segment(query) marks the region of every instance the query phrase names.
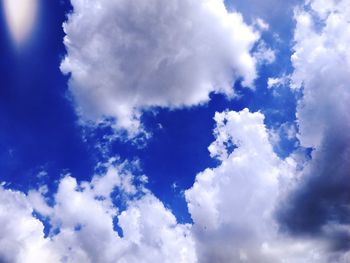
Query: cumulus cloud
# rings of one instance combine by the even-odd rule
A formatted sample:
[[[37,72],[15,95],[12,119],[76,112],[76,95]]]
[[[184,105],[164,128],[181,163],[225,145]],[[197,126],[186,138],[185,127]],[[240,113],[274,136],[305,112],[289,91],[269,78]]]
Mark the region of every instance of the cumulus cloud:
[[[349,115],[348,107],[349,103],[349,86],[350,76],[349,72],[350,56],[349,50],[346,46],[350,38],[349,22],[347,18],[350,12],[348,1],[327,1],[328,5],[321,5],[324,1],[312,1],[311,4],[312,11],[300,10],[296,12],[297,27],[295,33],[295,40],[294,53],[292,56],[293,65],[295,69],[292,78],[294,88],[303,88],[303,97],[299,102],[297,111],[297,115],[300,125],[300,139],[303,145],[311,147],[316,147],[321,144],[328,129],[339,127],[342,119],[345,126],[348,125]]]
[[[9,190],[4,190],[2,186],[0,188],[0,221],[1,225],[0,246],[0,262],[9,263],[16,262],[34,262],[40,257],[41,262],[55,262],[51,260],[55,257],[47,248],[48,240],[44,239],[44,228],[43,224],[32,216],[33,210],[25,195],[22,193]]]
[[[184,263],[196,262],[196,256],[190,230],[192,226],[178,224],[174,215],[153,195],[141,185],[135,184],[136,177],[125,171],[123,165],[118,166],[110,166],[105,175],[96,175],[91,182],[83,182],[79,183],[72,177],[68,175],[60,180],[57,192],[54,196],[54,205],[48,207],[45,195],[42,191],[32,190],[28,195],[0,188],[0,221],[2,225],[2,231],[0,239],[0,261],[8,263],[17,262],[25,263],[38,262],[99,262],[103,263],[114,262],[180,262]],[[33,211],[48,219],[52,227],[48,238],[44,238],[43,224],[33,216]],[[126,202],[127,208],[123,211],[119,211],[118,206],[113,205],[116,200],[120,203]],[[114,191],[118,191],[117,200],[112,197]],[[115,230],[116,219],[121,232]],[[142,182],[143,177],[139,177]]]
[[[196,176],[196,181],[191,189],[187,190],[185,194],[190,213],[194,221],[193,230],[199,262],[255,262],[282,262],[294,263],[309,262],[336,262],[330,260],[334,255],[328,252],[327,244],[320,240],[304,238],[291,238],[280,233],[274,217],[274,210],[286,186],[293,180],[297,165],[293,157],[282,160],[275,154],[269,141],[269,133],[264,124],[264,116],[260,113],[251,113],[247,109],[240,112],[224,112],[215,114],[217,126],[214,132],[216,139],[209,147],[210,154],[223,162],[218,167],[206,170]]]
[[[57,191],[48,203],[47,187],[42,186],[25,194],[0,187],[0,219],[3,229],[0,239],[0,262],[74,262],[112,262],[131,263],[135,262],[204,263],[208,262],[301,263],[348,263],[350,253],[334,251],[327,240],[311,237],[302,237],[280,234],[274,215],[274,209],[288,189],[295,176],[297,164],[292,157],[282,160],[274,153],[269,138],[269,133],[264,124],[264,116],[260,113],[252,113],[246,109],[240,112],[224,112],[215,114],[216,127],[214,133],[216,139],[209,147],[210,154],[222,163],[215,168],[209,168],[198,174],[192,188],[184,192],[190,213],[193,219],[193,224],[179,224],[171,211],[144,186],[145,176],[135,176],[130,171],[130,163],[116,164],[112,162],[105,167],[106,171],[93,177],[91,181],[78,182],[70,175],[64,176],[59,182]],[[328,225],[325,231],[342,241],[344,228],[339,225]],[[44,224],[35,217],[39,214],[52,226],[47,238],[43,236]]]
[[[299,127],[299,137],[302,146],[313,148],[312,159],[306,166],[299,176],[298,182],[293,188],[280,208],[278,216],[282,227],[291,234],[323,237],[331,242],[332,250],[337,251],[350,251],[350,236],[349,232],[350,224],[350,138],[349,133],[350,121],[350,52],[348,45],[350,38],[350,26],[349,22],[350,10],[349,1],[345,0],[335,1],[310,0],[306,6],[298,9],[295,16],[297,23],[295,33],[295,44],[292,59],[294,70],[292,77],[292,88],[301,89],[303,94],[297,105],[297,116]]]
[[[347,236],[349,232],[349,226],[330,222],[323,229],[326,238],[319,235],[290,235],[290,232],[281,231],[281,226],[275,217],[277,209],[290,207],[290,194],[293,187],[300,189],[300,183],[299,179],[307,170],[308,165],[302,154],[295,153],[283,160],[278,157],[272,149],[273,143],[269,141],[269,133],[264,124],[264,116],[260,113],[252,113],[247,110],[240,112],[224,112],[215,114],[217,126],[214,132],[216,140],[209,146],[210,155],[219,159],[221,163],[218,167],[208,169],[197,175],[196,180],[192,188],[185,192],[189,210],[194,222],[192,229],[199,262],[268,262],[299,263],[303,262],[342,263],[348,262],[350,258]],[[301,196],[296,205],[304,206],[305,210],[306,222],[316,219],[319,214],[311,214],[320,207],[327,207],[322,200],[308,199],[313,195],[312,189],[306,189],[312,192],[308,196]],[[294,222],[305,219],[295,214],[288,214],[287,220]],[[334,190],[333,186],[340,177],[329,181],[323,190],[330,188],[329,193]],[[331,210],[335,207],[330,205],[327,215],[334,215]],[[337,200],[342,201],[340,194]],[[327,162],[322,161],[326,167]],[[343,190],[347,187],[345,182]],[[291,136],[296,136],[293,131]],[[335,163],[333,168],[338,167]]]
[[[271,255],[264,255],[263,244],[269,242],[272,237],[273,223],[270,217],[278,192],[279,160],[273,152],[269,143],[265,127],[263,123],[263,115],[259,113],[252,114],[247,109],[240,113],[232,112],[216,113],[215,118],[218,126],[215,130],[216,140],[209,148],[211,154],[218,157],[223,163],[218,167],[206,170],[197,176],[196,181],[192,188],[186,191],[186,197],[191,215],[194,221],[194,232],[196,236],[200,262],[228,262],[232,261],[261,262],[271,262]],[[228,148],[230,143],[237,147],[231,155]]]
[[[297,10],[294,53],[292,59],[294,70],[293,75],[269,80],[269,88],[288,84],[304,93],[297,106],[298,137],[302,146],[314,148],[310,161],[300,163],[296,154],[282,160],[274,152],[270,134],[264,124],[264,117],[260,112],[252,113],[246,109],[240,112],[216,113],[215,141],[209,146],[210,155],[221,162],[216,168],[209,168],[198,174],[192,187],[184,192],[193,224],[179,224],[172,212],[144,186],[148,177],[132,175],[127,164],[108,164],[104,173],[93,177],[91,181],[78,182],[72,175],[65,175],[58,183],[57,191],[49,199],[47,186],[30,190],[27,194],[0,186],[0,262],[12,263],[51,262],[107,262],[224,263],[234,262],[275,263],[347,263],[350,259],[350,155],[349,114],[350,52],[347,47],[350,40],[350,7],[347,0],[308,0],[306,7]],[[253,56],[249,53],[259,37],[243,20],[240,14],[227,11],[222,0],[151,0],[147,2],[139,0],[97,0],[88,4],[82,0],[71,0],[74,10],[65,24],[67,55],[61,66],[62,72],[71,73],[70,86],[82,115],[94,120],[109,116],[115,117],[119,126],[135,133],[139,128],[139,119],[142,109],[154,106],[174,108],[199,104],[207,101],[210,92],[219,92],[229,96],[233,94],[232,83],[242,76],[245,85],[252,86],[256,76],[255,65],[263,61],[273,63],[274,53],[262,42]],[[294,139],[296,131],[293,126],[281,126],[278,133]],[[266,31],[268,26],[261,20],[258,24]],[[50,226],[48,236],[44,236],[44,228]]]
[[[116,117],[118,128],[125,128],[134,133],[139,127],[140,110],[154,106],[175,108],[200,104],[208,101],[210,92],[222,93],[229,96],[233,95],[232,87],[235,80],[242,77],[246,86],[252,86],[257,74],[255,68],[256,62],[250,51],[259,37],[258,33],[246,24],[239,13],[227,11],[223,0],[172,0],[168,1],[154,0],[145,2],[141,0],[100,0],[87,4],[82,0],[71,0],[74,10],[69,16],[64,28],[66,35],[64,43],[67,49],[67,55],[60,66],[63,73],[71,73],[69,86],[84,119],[97,120],[106,116]]]

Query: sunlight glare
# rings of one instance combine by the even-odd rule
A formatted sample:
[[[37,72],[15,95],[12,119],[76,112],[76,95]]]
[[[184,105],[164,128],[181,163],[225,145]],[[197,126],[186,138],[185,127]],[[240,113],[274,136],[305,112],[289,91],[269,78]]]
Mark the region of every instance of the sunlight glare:
[[[38,0],[3,0],[5,15],[6,15],[7,23],[13,39],[17,44],[21,44],[27,39],[31,32],[35,21],[37,16],[38,6]]]

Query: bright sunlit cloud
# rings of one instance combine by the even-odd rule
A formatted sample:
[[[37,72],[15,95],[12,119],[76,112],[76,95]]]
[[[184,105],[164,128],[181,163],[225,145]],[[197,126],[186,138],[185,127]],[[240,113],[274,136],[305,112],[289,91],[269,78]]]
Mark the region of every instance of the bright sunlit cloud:
[[[17,44],[21,44],[27,39],[31,32],[37,15],[38,5],[38,0],[3,0],[4,9],[7,21],[7,23],[13,39]]]

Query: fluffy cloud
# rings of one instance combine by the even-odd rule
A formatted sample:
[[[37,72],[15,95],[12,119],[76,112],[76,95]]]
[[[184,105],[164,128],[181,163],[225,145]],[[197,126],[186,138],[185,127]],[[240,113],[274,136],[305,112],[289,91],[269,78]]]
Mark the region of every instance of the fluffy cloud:
[[[194,222],[193,230],[199,262],[260,262],[328,262],[327,248],[322,242],[306,239],[293,239],[280,235],[273,214],[275,206],[279,201],[281,192],[294,176],[296,162],[291,158],[282,161],[273,151],[272,146],[268,139],[268,133],[264,124],[264,116],[260,113],[250,113],[247,109],[240,112],[232,112],[216,113],[215,118],[217,125],[215,132],[216,139],[209,148],[211,155],[222,161],[221,165],[212,169],[208,169],[197,175],[196,180],[192,188],[185,193],[188,206]]]
[[[340,252],[350,251],[350,208],[350,138],[349,134],[350,124],[350,52],[348,45],[350,38],[350,27],[349,23],[350,9],[349,0],[331,1],[315,0],[309,1],[307,6],[296,11],[296,22],[294,54],[292,56],[294,71],[292,75],[292,84],[295,89],[302,89],[303,95],[298,104],[297,115],[300,132],[298,136],[303,146],[314,148],[312,159],[303,170],[297,183],[281,206],[279,213],[280,222],[283,228],[292,234],[302,236],[307,235],[323,237],[331,242],[332,250]]]
[[[274,218],[274,210],[295,177],[296,163],[292,157],[282,160],[273,152],[268,132],[264,124],[264,116],[260,113],[251,113],[247,109],[240,112],[230,112],[216,113],[215,118],[217,124],[214,134],[216,138],[209,148],[211,155],[222,162],[215,168],[209,168],[198,174],[193,187],[187,190],[185,195],[194,224],[179,224],[173,214],[143,184],[145,177],[132,175],[129,170],[130,164],[107,164],[105,173],[94,176],[90,182],[80,182],[68,175],[61,179],[50,207],[47,203],[47,189],[44,185],[37,190],[31,190],[27,195],[17,192],[0,188],[0,222],[3,228],[0,240],[0,260],[6,262],[73,262],[110,262],[131,263],[135,262],[197,263],[215,262],[294,263],[347,263],[350,257],[349,253],[334,252],[328,241],[321,239],[284,235],[278,231],[278,225]],[[33,211],[40,214],[52,225],[49,236],[45,238],[43,234],[43,224],[34,216]],[[341,234],[344,229],[339,225],[329,225],[327,230],[330,235]]]
[[[271,232],[274,225],[270,216],[278,191],[278,181],[280,161],[273,152],[263,123],[263,115],[259,113],[252,114],[247,109],[239,113],[233,112],[218,113],[214,116],[218,126],[215,131],[216,140],[209,148],[212,156],[216,156],[223,162],[219,167],[206,170],[197,176],[194,186],[185,193],[191,215],[194,221],[194,231],[196,238],[200,262],[237,262],[241,261],[252,262],[272,262],[270,255],[264,255],[263,245],[268,243],[272,237]],[[238,147],[230,154],[229,147]]]
[[[240,112],[216,113],[215,141],[209,147],[210,154],[221,162],[216,168],[209,168],[198,174],[192,188],[184,192],[193,224],[178,224],[172,212],[143,185],[146,177],[137,177],[129,172],[126,165],[109,165],[103,175],[95,175],[90,182],[78,182],[70,174],[61,179],[52,200],[48,203],[48,189],[45,185],[26,194],[0,187],[0,262],[98,262],[109,262],[222,263],[235,262],[274,263],[347,263],[350,259],[350,163],[349,113],[350,97],[350,52],[347,46],[350,40],[350,7],[347,0],[308,0],[307,7],[297,10],[294,53],[292,57],[294,72],[289,79],[270,79],[269,87],[292,83],[294,89],[302,88],[303,96],[298,104],[297,113],[299,132],[298,136],[303,146],[314,148],[311,159],[301,166],[296,155],[282,160],[273,152],[262,113]],[[243,77],[246,85],[251,85],[256,75],[255,68],[256,60],[273,61],[273,56],[264,45],[260,46],[260,57],[253,58],[249,52],[258,37],[243,21],[238,13],[229,13],[221,0],[179,0],[146,2],[138,0],[98,0],[88,4],[82,0],[72,0],[74,11],[65,25],[67,56],[62,64],[62,71],[71,73],[70,86],[82,113],[89,119],[98,119],[106,115],[116,117],[119,126],[134,131],[138,129],[140,110],[151,106],[178,107],[193,105],[207,101],[209,92],[219,92],[232,96],[231,83],[239,77]],[[44,236],[44,224],[37,218],[39,213],[51,226],[49,237]]]
[[[240,112],[232,112],[216,113],[215,118],[217,126],[214,132],[216,139],[209,147],[210,154],[222,161],[218,167],[205,170],[197,176],[193,187],[185,192],[189,210],[194,222],[192,229],[196,244],[196,248],[199,262],[236,262],[312,263],[346,263],[350,258],[350,252],[346,249],[348,228],[335,224],[327,226],[328,239],[323,239],[318,236],[306,235],[289,235],[281,231],[275,217],[276,209],[282,203],[285,207],[289,205],[284,202],[285,196],[290,194],[290,187],[294,185],[300,173],[301,162],[296,154],[282,160],[274,153],[269,138],[269,133],[264,124],[264,116],[260,113],[250,113],[247,109]],[[343,250],[335,249],[334,245],[340,246]],[[303,199],[299,201],[308,204],[308,200]],[[298,220],[291,215],[290,220]]]
[[[0,190],[0,221],[1,225],[0,246],[0,262],[11,263],[27,262],[29,263],[36,262],[40,258],[41,262],[58,262],[58,258],[47,248],[49,241],[44,238],[44,228],[43,224],[32,216],[33,210],[25,195],[21,193],[9,190],[4,190],[1,185]]]
[[[60,180],[57,192],[54,197],[55,204],[51,207],[46,204],[45,192],[32,190],[28,195],[0,188],[0,221],[3,227],[0,240],[0,261],[8,263],[17,262],[29,263],[34,262],[119,262],[123,263],[142,262],[180,262],[185,263],[196,262],[196,256],[190,230],[192,226],[178,224],[174,215],[155,197],[141,185],[137,187],[135,183],[136,177],[125,171],[124,166],[110,167],[104,176],[95,176],[91,182],[84,182],[78,183],[72,176],[66,176]],[[47,218],[52,226],[49,238],[44,238],[43,229],[44,225],[31,214],[34,210]],[[116,200],[120,204],[126,201],[127,209],[122,212],[113,204]],[[115,220],[117,220],[122,233],[115,231]],[[117,200],[112,197],[114,191],[118,191]]]
[[[324,139],[330,129],[336,128],[341,125],[348,126],[350,117],[349,109],[350,91],[349,87],[350,79],[349,69],[350,61],[350,51],[346,46],[350,39],[350,29],[347,17],[350,13],[350,8],[347,1],[323,1],[319,0],[311,2],[312,11],[300,10],[296,12],[296,17],[297,25],[295,33],[295,40],[294,53],[292,56],[293,65],[295,69],[292,78],[294,88],[303,88],[303,97],[299,102],[297,111],[297,115],[300,125],[300,139],[303,145],[311,147],[318,147]]]
[[[145,2],[141,0],[99,0],[88,4],[82,0],[71,0],[74,10],[64,25],[66,36],[64,42],[68,53],[61,65],[62,72],[71,73],[69,85],[82,115],[87,119],[97,120],[105,116],[116,117],[118,127],[126,128],[133,133],[139,128],[140,110],[152,106],[168,107],[172,108],[195,105],[208,101],[210,92],[222,93],[229,96],[233,95],[232,86],[235,80],[242,77],[245,85],[252,86],[256,75],[255,58],[249,53],[259,36],[252,28],[245,24],[242,17],[239,13],[227,11],[223,0],[172,0],[168,1],[154,0]]]

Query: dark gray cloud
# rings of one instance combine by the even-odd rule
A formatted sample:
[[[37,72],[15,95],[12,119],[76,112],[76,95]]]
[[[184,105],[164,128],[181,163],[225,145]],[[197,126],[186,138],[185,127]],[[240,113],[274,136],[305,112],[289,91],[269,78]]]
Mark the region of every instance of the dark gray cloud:
[[[331,241],[331,248],[335,250],[346,250],[350,249],[350,231],[343,229],[330,230],[326,228],[330,225],[345,225],[350,224],[350,137],[346,130],[344,130],[334,128],[329,131],[320,148],[314,152],[313,159],[302,175],[297,187],[280,206],[277,216],[283,230],[292,234],[301,235],[323,236]]]
[[[298,175],[295,183],[285,199],[279,206],[276,215],[280,224],[281,230],[295,236],[319,238],[327,243],[330,250],[336,252],[350,252],[350,117],[349,113],[350,97],[350,76],[349,72],[350,60],[350,50],[340,46],[346,46],[350,38],[348,19],[350,12],[348,0],[331,1],[313,0],[308,2],[308,6],[295,12],[296,23],[294,53],[291,58],[294,69],[292,76],[292,89],[302,89],[303,95],[298,104],[296,113],[299,130],[298,137],[302,146],[313,148],[312,158]]]

